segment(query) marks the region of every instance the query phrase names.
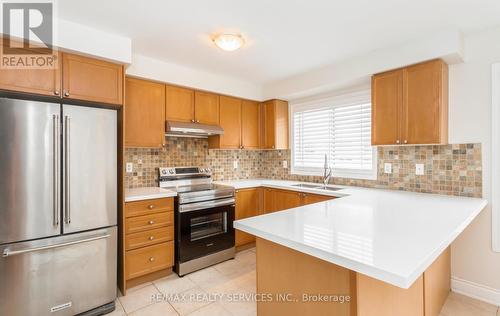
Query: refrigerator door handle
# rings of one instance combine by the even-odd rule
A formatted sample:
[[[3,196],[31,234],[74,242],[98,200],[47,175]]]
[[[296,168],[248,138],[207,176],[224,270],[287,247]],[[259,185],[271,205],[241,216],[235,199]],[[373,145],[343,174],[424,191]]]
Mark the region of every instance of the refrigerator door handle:
[[[54,154],[53,163],[53,221],[54,226],[59,226],[59,115],[53,114],[53,156]]]
[[[71,224],[70,196],[70,118],[67,114],[65,117],[65,122],[66,126],[65,131],[65,220],[66,224]]]
[[[77,240],[56,244],[37,247],[21,249],[17,250],[11,250],[7,248],[2,252],[2,257],[9,257],[17,255],[45,250],[63,247],[77,244],[89,242],[102,239],[108,238],[112,235],[108,234],[98,235],[98,236]]]

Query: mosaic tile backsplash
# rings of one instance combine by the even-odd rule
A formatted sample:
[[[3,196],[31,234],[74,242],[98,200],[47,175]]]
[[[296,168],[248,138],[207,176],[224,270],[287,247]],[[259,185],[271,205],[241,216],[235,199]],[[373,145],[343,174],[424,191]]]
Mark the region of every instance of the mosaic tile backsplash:
[[[400,146],[378,147],[378,175],[377,180],[365,180],[342,178],[332,178],[330,184],[349,185],[451,195],[482,197],[482,161],[480,144],[454,144],[450,145]],[[130,188],[152,186],[158,186],[158,168],[172,166],[193,166],[208,167],[212,169],[214,180],[226,180],[262,178],[315,182],[322,182],[322,177],[295,175],[290,173],[290,169],[283,168],[283,161],[286,160],[290,166],[290,150],[216,150],[208,149],[208,143],[206,139],[183,138],[168,138],[165,149],[133,148],[126,148],[125,153],[125,162],[132,162],[134,166],[134,173],[126,173],[125,180],[125,187]],[[425,175],[415,175],[415,166],[418,162],[425,165]],[[392,174],[384,174],[384,166],[387,162],[392,163]],[[234,160],[238,161],[238,168],[234,170],[233,165]]]

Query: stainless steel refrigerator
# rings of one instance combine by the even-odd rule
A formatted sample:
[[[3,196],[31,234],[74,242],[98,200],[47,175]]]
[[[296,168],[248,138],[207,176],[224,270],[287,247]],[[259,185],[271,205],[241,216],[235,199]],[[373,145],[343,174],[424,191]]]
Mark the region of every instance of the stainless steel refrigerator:
[[[90,311],[88,315],[95,315],[113,308],[116,296],[117,230],[117,116],[116,110],[7,98],[0,98],[0,315],[16,316],[41,315],[73,315]]]

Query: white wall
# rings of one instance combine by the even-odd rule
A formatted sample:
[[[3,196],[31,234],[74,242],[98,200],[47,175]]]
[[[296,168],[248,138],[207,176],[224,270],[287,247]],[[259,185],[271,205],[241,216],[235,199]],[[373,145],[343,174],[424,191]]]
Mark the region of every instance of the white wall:
[[[465,37],[465,63],[450,66],[449,127],[449,142],[454,143],[469,143],[473,142],[482,143],[483,171],[483,197],[490,200],[491,195],[491,67],[493,63],[500,62],[500,27]],[[454,277],[490,287],[498,291],[496,298],[500,305],[500,253],[492,252],[492,220],[490,204],[454,243],[452,249],[452,273]]]
[[[57,32],[55,45],[63,49],[63,51],[75,52],[86,55],[93,56],[103,59],[124,64],[130,64],[132,51],[131,48],[131,41],[129,38],[105,32],[79,24],[58,18],[56,32]]]
[[[264,99],[278,98],[292,100],[330,91],[370,82],[371,75],[403,66],[437,58],[442,58],[449,64],[455,64],[463,61],[463,37],[460,32],[451,31],[436,34],[391,47],[376,50],[372,52],[301,74],[266,84],[264,88]]]
[[[126,74],[147,79],[151,79],[193,88],[255,100],[262,101],[262,85],[256,84],[236,78],[212,73],[172,63],[169,63],[141,55],[133,55],[132,60],[132,64],[126,70]]]

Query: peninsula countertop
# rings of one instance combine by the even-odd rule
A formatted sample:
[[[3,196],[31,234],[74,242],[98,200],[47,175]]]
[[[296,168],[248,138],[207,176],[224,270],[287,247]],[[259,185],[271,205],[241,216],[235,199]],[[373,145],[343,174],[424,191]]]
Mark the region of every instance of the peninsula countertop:
[[[217,183],[235,186],[236,190],[261,186],[336,196],[340,198],[235,221],[234,227],[240,230],[270,241],[402,288],[409,288],[414,282],[475,218],[488,203],[484,199],[354,187],[341,187],[340,191],[326,192],[322,190],[300,188],[292,185],[300,182],[261,179],[261,180],[222,181]]]

